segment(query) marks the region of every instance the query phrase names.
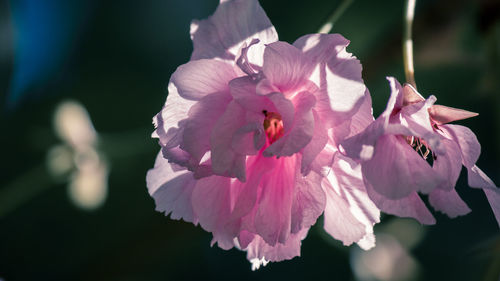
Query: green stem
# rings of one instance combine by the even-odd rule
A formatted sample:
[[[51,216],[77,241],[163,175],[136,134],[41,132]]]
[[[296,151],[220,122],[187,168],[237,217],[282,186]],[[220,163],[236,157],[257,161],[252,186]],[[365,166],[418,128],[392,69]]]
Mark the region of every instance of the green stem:
[[[328,34],[332,29],[334,25],[352,3],[355,0],[344,0],[333,12],[329,17],[326,22],[318,31],[318,33],[323,33]]]
[[[402,41],[404,66],[405,72],[406,82],[410,84],[416,88],[416,84],[414,75],[413,52],[412,29],[416,0],[407,0],[405,11],[404,26],[403,43]]]

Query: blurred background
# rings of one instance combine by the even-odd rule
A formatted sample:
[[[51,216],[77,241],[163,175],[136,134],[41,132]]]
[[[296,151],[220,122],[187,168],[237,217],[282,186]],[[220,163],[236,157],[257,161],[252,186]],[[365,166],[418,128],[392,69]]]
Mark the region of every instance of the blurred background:
[[[143,1],[53,0],[0,0],[0,144],[2,148],[0,167],[0,280],[272,280],[455,280],[498,280],[500,273],[500,231],[482,191],[468,188],[464,170],[456,188],[472,210],[470,214],[452,220],[440,213],[435,213],[438,223],[433,226],[422,226],[415,221],[387,216],[376,226],[377,248],[365,253],[356,246],[345,247],[322,231],[322,217],[303,242],[301,258],[268,265],[253,273],[243,252],[210,247],[211,234],[182,221],[174,221],[155,211],[154,203],[146,191],[145,174],[153,165],[159,146],[150,136],[153,129],[150,118],[161,109],[167,95],[166,84],[176,67],[188,61],[192,50],[189,34],[189,21],[208,17],[215,10],[218,0],[147,0]],[[458,122],[473,129],[482,145],[482,154],[477,164],[500,185],[500,2],[485,0],[418,0],[414,30],[416,79],[419,91],[426,96],[433,94],[439,99],[437,103],[480,113],[478,117]],[[363,76],[372,96],[375,116],[381,113],[389,96],[389,88],[385,76],[393,76],[404,82],[401,48],[403,0],[374,1],[355,0],[333,27],[333,32],[342,34],[352,42],[348,49],[363,63]],[[278,31],[281,40],[291,42],[302,35],[316,32],[341,1],[325,0],[260,0],[261,4]]]

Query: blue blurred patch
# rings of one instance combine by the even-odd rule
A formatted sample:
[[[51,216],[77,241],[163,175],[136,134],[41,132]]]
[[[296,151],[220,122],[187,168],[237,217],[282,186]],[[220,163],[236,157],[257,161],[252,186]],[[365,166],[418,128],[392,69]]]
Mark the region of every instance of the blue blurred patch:
[[[85,21],[90,1],[80,0],[10,0],[15,40],[14,63],[10,84],[10,88],[7,98],[7,108],[13,109],[24,100],[37,97],[42,93],[39,89],[62,73],[64,64],[72,50]]]

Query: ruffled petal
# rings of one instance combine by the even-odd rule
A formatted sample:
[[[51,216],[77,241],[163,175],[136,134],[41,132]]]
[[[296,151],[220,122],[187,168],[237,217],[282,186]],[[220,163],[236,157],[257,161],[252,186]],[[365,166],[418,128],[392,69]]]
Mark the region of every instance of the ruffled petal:
[[[191,198],[196,181],[194,178],[192,173],[185,170],[186,169],[174,171],[173,167],[167,160],[163,158],[161,153],[159,153],[156,159],[154,168],[148,171],[146,178],[147,187],[150,195],[154,198],[157,211],[165,213],[165,215],[170,215],[172,219],[183,219],[188,222],[196,224],[198,220],[193,210],[191,203]]]
[[[317,67],[310,78],[320,89],[316,96],[320,102],[317,109],[323,119],[328,117],[331,122],[338,124],[350,119],[356,113],[366,97],[365,92],[366,88],[363,82],[361,74],[362,68],[360,62],[352,54],[347,52],[346,48],[349,43],[345,38],[338,34],[313,34],[300,37],[294,44],[297,48],[301,49],[307,59],[316,67]]]
[[[181,97],[190,100],[199,100],[208,94],[219,92],[229,92],[229,82],[238,76],[233,66],[223,61],[203,59],[204,60],[191,61],[183,65],[179,66],[172,76],[170,81],[177,87],[178,92]]]
[[[360,166],[347,157],[337,153],[335,159],[331,172],[323,180],[323,188],[327,196],[327,201],[324,216],[324,227],[327,232],[335,238],[341,240],[345,245],[349,245],[355,242],[359,244],[362,248],[366,250],[375,246],[375,241],[373,233],[373,228],[374,224],[380,221],[380,211],[368,197],[363,181]]]
[[[257,235],[254,235],[250,233],[245,234],[252,238],[252,240],[244,250],[247,251],[247,258],[252,264],[252,270],[256,270],[262,265],[266,265],[269,261],[276,262],[284,260],[288,260],[300,255],[301,242],[307,235],[309,229],[304,229],[299,232],[291,235],[289,239],[283,244],[281,243],[271,246],[265,242],[262,238]]]
[[[451,218],[456,218],[454,217],[465,215],[471,211],[467,205],[460,197],[457,192],[453,189],[449,191],[440,189],[434,189],[429,195],[429,203],[433,206],[435,210],[440,211],[447,215]]]
[[[156,129],[152,137],[158,137],[160,145],[166,147],[171,148],[179,145],[182,139],[182,130],[181,121],[188,117],[189,108],[196,103],[195,101],[187,100],[179,96],[177,89],[173,83],[169,83],[167,100],[160,113],[153,117],[153,122]]]
[[[194,47],[191,60],[195,60],[207,58],[219,58],[234,61],[243,44],[249,44],[255,38],[259,39],[262,43],[267,44],[274,42],[278,40],[278,36],[276,31],[257,0],[235,0],[221,2],[212,16],[207,19],[199,21],[193,21],[191,24],[191,37]]]

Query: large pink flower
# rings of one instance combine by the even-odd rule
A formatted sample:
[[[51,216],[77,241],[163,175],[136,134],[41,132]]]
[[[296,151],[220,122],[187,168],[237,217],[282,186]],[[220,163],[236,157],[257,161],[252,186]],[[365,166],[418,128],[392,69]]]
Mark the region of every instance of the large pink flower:
[[[434,104],[436,98],[432,95],[426,100],[409,84],[401,86],[396,79],[389,77],[391,96],[384,113],[362,132],[344,141],[342,145],[347,155],[361,160],[362,172],[369,196],[382,211],[404,217],[412,217],[424,224],[434,224],[435,220],[417,193],[429,194],[429,202],[435,209],[444,213],[453,218],[471,211],[455,190],[455,185],[460,173],[462,165],[467,168],[470,187],[483,188],[499,222],[500,191],[486,175],[475,165],[480,153],[480,145],[474,133],[466,127],[447,123],[476,116],[476,113]]]
[[[275,30],[256,0],[221,1],[213,16],[205,20],[193,22],[191,28],[194,50],[190,62],[179,67],[170,79],[168,98],[163,109],[154,119],[156,130],[153,137],[158,137],[161,150],[153,169],[148,172],[147,181],[149,192],[156,202],[157,210],[170,214],[172,219],[182,219],[199,225],[213,234],[213,241],[225,250],[234,246],[247,251],[247,256],[257,268],[262,263],[292,258],[300,254],[300,243],[320,215],[324,212],[326,231],[347,245],[356,242],[366,249],[374,245],[373,224],[378,222],[379,211],[368,198],[362,180],[359,165],[338,152],[337,144],[345,138],[359,132],[372,121],[370,99],[361,77],[361,66],[358,60],[345,50],[349,42],[340,35],[308,35],[300,38],[292,45],[279,41]]]

